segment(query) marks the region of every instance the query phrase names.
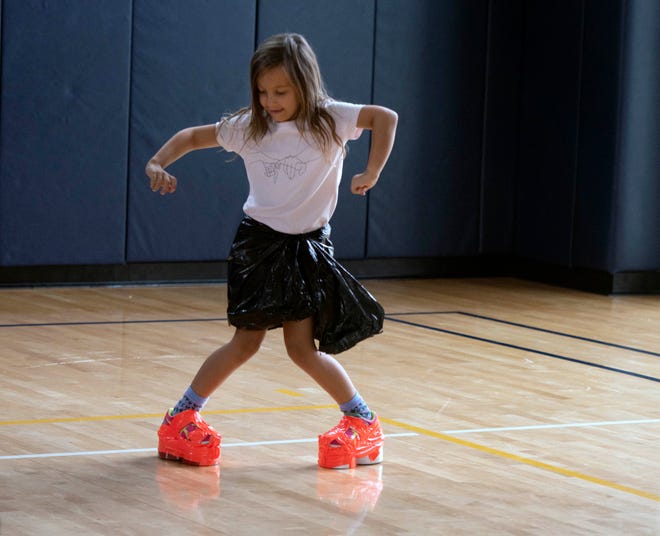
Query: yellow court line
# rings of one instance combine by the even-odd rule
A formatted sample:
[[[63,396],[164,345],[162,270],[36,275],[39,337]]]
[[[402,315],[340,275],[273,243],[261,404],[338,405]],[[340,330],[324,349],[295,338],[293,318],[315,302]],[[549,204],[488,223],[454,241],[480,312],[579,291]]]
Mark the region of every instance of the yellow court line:
[[[160,413],[123,415],[96,416],[61,418],[33,419],[6,421],[0,421],[0,426],[15,425],[46,424],[58,423],[81,422],[106,421],[119,420],[161,418],[164,413]],[[307,410],[330,409],[337,408],[337,404],[330,404],[326,405],[314,405],[292,406],[249,408],[217,410],[204,410],[202,413],[206,415],[216,415],[233,414],[256,413],[274,412],[283,411],[298,411]]]
[[[304,395],[296,391],[288,389],[280,388],[281,389],[276,389],[276,391],[282,394],[284,394],[295,397],[300,397],[304,396]]]
[[[566,476],[572,477],[635,495],[655,501],[660,502],[660,495],[640,490],[588,475],[521,456],[441,433],[419,427],[395,420],[379,417],[381,422],[424,435],[444,440],[456,444],[515,461]],[[144,414],[75,417],[65,418],[31,419],[8,421],[0,421],[0,426],[83,422],[161,418],[163,413],[150,413]],[[248,408],[205,411],[202,413],[212,415],[258,413],[285,411],[297,411],[327,409],[336,409],[336,404],[329,404],[325,405],[310,405]]]
[[[497,449],[489,447],[483,445],[419,427],[395,420],[379,417],[381,422],[409,430],[419,434],[437,438],[459,445],[478,450],[486,453],[505,458],[559,474],[579,479],[628,493],[659,502],[660,502],[660,495],[640,490],[588,475],[521,456]]]

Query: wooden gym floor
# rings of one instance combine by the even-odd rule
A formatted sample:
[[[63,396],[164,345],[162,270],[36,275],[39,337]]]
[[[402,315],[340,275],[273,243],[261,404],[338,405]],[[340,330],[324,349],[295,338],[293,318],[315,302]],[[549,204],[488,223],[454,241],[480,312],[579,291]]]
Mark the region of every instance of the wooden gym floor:
[[[316,465],[316,436],[336,424],[341,416],[329,397],[286,358],[279,329],[269,333],[259,354],[235,373],[213,397],[203,414],[224,435],[221,466],[199,469],[157,459],[155,434],[165,409],[179,398],[204,358],[227,339],[225,285],[0,289],[0,535],[338,534],[500,534],[615,535],[660,534],[660,296],[602,296],[510,279],[370,280],[365,283],[386,309],[385,332],[338,356],[365,398],[381,417],[387,435],[384,464],[345,471],[321,470]]]

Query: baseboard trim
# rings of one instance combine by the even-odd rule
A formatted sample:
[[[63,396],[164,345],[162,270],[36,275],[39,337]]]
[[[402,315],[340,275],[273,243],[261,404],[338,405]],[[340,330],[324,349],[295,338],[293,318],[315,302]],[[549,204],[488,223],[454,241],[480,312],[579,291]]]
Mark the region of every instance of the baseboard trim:
[[[513,276],[523,279],[600,294],[611,294],[613,289],[613,275],[605,271],[582,268],[572,268],[540,262],[518,259],[514,265]]]
[[[572,268],[503,256],[474,256],[450,258],[407,258],[349,259],[341,260],[342,264],[355,276],[362,279],[387,278],[507,277],[513,277],[600,294],[660,294],[660,271],[646,271],[610,273],[605,271],[581,268]],[[0,267],[0,287],[61,286],[221,283],[227,280],[227,261],[209,261],[205,262],[181,262],[135,263],[116,265],[70,265],[11,267]]]
[[[149,284],[173,284],[203,282],[225,282],[227,277],[227,261],[222,261],[212,262],[182,262],[136,263],[117,265],[65,265],[14,267],[0,267],[0,286],[71,286]]]
[[[644,272],[622,272],[614,274],[613,279],[613,285],[612,294],[618,294],[632,293],[639,294],[660,294],[660,271],[646,271]]]
[[[12,267],[0,267],[0,286],[49,286],[155,284],[172,284],[225,282],[227,278],[227,261],[210,261],[208,262],[184,262],[134,263],[119,265],[67,265]],[[379,278],[448,277],[469,277],[473,276],[490,277],[506,275],[506,263],[504,258],[494,257],[463,257],[459,258],[409,258],[353,259],[339,260],[357,278]]]
[[[643,271],[610,273],[606,271],[576,267],[571,268],[545,263],[518,259],[513,264],[513,276],[524,279],[606,295],[617,294],[660,294],[660,271]]]

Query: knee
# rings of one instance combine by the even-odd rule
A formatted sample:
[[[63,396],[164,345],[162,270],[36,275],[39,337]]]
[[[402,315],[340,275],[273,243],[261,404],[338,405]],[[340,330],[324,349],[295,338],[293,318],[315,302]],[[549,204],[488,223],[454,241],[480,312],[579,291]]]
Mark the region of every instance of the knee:
[[[302,343],[298,341],[286,341],[285,346],[289,357],[295,364],[304,369],[310,362],[317,358],[318,353],[315,347],[306,343]]]
[[[241,329],[236,331],[235,335],[231,342],[232,346],[233,354],[239,361],[246,361],[257,353],[265,336],[265,332],[259,331],[243,330]]]

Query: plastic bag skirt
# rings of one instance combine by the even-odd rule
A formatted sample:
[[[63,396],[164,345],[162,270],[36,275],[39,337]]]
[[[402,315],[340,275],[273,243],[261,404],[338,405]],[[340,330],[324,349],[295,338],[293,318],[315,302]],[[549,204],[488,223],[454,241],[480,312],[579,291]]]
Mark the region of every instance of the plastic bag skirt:
[[[239,225],[228,261],[228,322],[237,328],[254,329],[273,329],[281,326],[283,322],[314,317],[314,338],[319,341],[319,350],[332,354],[343,352],[361,341],[382,331],[384,312],[380,304],[349,272],[334,259],[329,225],[307,234],[291,235],[279,232],[247,216]]]

